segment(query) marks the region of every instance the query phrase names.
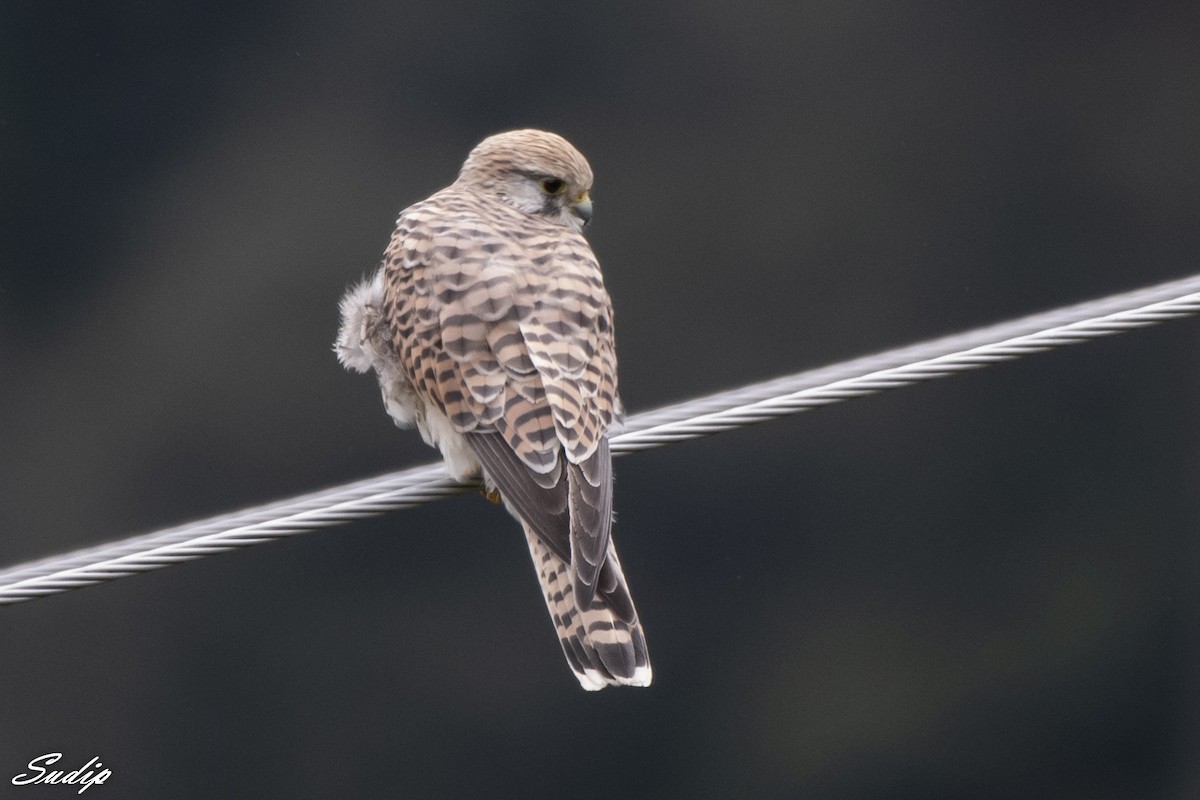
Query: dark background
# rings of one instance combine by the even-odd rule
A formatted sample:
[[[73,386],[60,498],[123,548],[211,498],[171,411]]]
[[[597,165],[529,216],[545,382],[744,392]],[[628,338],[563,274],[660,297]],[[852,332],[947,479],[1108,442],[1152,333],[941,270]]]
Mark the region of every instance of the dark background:
[[[376,265],[399,209],[451,181],[470,146],[490,132],[527,125],[561,131],[589,157],[597,176],[594,242],[616,305],[623,396],[631,412],[1200,270],[1200,7],[1193,1],[1146,3],[778,2],[3,3],[0,24],[0,566],[432,460],[418,436],[391,426],[372,380],[343,372],[331,352],[341,291]],[[617,539],[648,634],[656,681],[651,689],[582,693],[559,653],[518,527],[497,508],[471,496],[0,610],[0,797],[70,796],[74,791],[9,785],[31,757],[58,750],[71,768],[98,754],[115,776],[90,797],[438,797],[1189,798],[1200,793],[1199,322],[1192,319],[618,461]]]

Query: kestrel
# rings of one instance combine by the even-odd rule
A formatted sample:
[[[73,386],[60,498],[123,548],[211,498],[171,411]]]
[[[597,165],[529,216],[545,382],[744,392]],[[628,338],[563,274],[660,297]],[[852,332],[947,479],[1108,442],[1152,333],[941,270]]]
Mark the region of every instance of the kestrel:
[[[402,211],[379,270],[343,296],[336,353],[347,369],[377,372],[386,410],[399,427],[416,426],[427,444],[438,447],[450,473],[460,481],[482,478],[490,497],[498,497],[522,526],[566,660],[585,690],[597,690],[611,684],[645,686],[652,680],[644,635],[611,536],[613,483],[608,435],[623,413],[618,397],[612,309],[596,258],[581,232],[592,216],[592,171],[586,159],[560,135],[536,130],[517,130],[491,136],[473,148],[453,184]]]

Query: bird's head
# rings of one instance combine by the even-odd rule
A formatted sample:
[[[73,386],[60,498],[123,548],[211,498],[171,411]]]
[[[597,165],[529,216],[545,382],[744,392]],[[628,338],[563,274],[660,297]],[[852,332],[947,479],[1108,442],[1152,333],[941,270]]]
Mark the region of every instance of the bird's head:
[[[492,196],[521,211],[546,217],[581,231],[591,218],[592,204],[589,194],[593,179],[591,168],[581,153],[558,134],[532,129],[523,129],[496,134],[484,140],[471,151],[459,174],[458,183],[478,192]]]

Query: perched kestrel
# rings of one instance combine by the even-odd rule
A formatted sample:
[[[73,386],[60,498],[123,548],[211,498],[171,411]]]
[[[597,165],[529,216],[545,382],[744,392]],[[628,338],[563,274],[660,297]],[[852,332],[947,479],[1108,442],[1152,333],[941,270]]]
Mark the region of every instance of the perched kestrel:
[[[343,296],[336,352],[343,366],[359,372],[376,371],[388,413],[401,428],[415,425],[427,443],[440,449],[450,474],[462,481],[481,477],[492,498],[496,493],[521,524],[567,661],[585,690],[598,690],[610,684],[648,686],[652,675],[643,633],[611,536],[613,486],[608,432],[620,418],[611,304],[594,254],[581,233],[591,216],[592,171],[586,159],[560,135],[536,130],[517,130],[488,137],[472,150],[454,183],[402,211],[378,272]]]

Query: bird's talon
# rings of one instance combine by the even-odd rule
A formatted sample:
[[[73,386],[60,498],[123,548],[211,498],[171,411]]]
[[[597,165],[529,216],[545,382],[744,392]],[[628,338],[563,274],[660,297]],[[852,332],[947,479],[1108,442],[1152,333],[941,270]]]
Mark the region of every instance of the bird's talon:
[[[501,495],[497,489],[493,489],[489,490],[485,488],[481,487],[481,494],[489,501],[495,504],[502,504],[502,499]]]

